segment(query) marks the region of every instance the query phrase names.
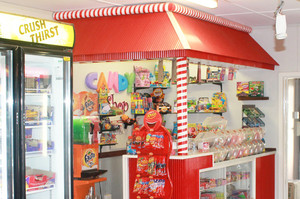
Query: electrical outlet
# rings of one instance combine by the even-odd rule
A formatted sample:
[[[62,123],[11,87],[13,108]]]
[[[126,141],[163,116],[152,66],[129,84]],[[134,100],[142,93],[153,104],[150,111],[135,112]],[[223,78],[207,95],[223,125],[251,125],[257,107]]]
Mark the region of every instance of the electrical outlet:
[[[104,199],[112,199],[112,195],[110,194],[105,194],[104,197]]]

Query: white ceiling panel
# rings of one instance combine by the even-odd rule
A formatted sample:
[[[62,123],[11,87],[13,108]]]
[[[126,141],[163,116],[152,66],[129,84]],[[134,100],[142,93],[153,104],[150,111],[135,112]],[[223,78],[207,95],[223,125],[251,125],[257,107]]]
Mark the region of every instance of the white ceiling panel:
[[[214,9],[207,9],[198,5],[191,3],[187,0],[97,0],[53,0],[49,1],[43,0],[0,0],[0,2],[4,2],[15,5],[29,7],[53,12],[58,11],[85,9],[106,7],[128,5],[164,2],[173,2],[182,4],[195,9],[200,10],[219,16],[250,26],[262,26],[273,25],[275,24],[274,13],[281,0],[219,0],[218,8]],[[285,3],[283,7],[283,12],[286,16],[288,24],[300,24],[300,0],[284,0]]]

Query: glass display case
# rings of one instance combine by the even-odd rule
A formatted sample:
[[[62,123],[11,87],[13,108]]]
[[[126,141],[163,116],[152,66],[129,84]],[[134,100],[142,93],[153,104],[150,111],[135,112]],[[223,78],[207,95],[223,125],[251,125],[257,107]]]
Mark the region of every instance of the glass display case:
[[[12,198],[12,188],[13,190],[12,184],[13,180],[12,179],[14,175],[13,170],[12,158],[13,158],[12,152],[12,148],[11,144],[13,139],[12,128],[13,130],[13,121],[11,113],[13,108],[12,87],[13,82],[12,81],[12,66],[13,68],[12,61],[13,57],[12,50],[8,50],[0,49],[0,125],[0,185],[0,199]]]
[[[218,163],[213,167],[208,169],[200,170],[200,199],[236,199],[240,198],[251,199],[255,197],[254,183],[253,174],[253,161],[246,162],[242,163],[238,163],[234,160],[232,163],[226,164],[222,163],[222,164]]]
[[[66,139],[70,141],[70,131],[68,131],[70,123],[66,119],[64,103],[67,90],[69,82],[66,82],[65,76],[67,75],[65,69],[70,67],[70,57],[56,56],[46,56],[31,54],[25,54],[25,142],[25,155],[26,159],[25,163],[26,169],[25,174],[26,198],[34,199],[37,198],[64,198],[64,186],[66,182],[66,175],[68,179],[70,176],[69,170],[65,169],[68,161],[64,155],[68,153],[68,147],[65,143]]]

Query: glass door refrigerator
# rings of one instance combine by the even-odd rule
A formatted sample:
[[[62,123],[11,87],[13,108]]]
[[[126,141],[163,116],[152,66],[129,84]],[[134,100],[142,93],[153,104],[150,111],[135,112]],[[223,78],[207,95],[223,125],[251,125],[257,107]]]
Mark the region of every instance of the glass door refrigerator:
[[[19,199],[61,199],[72,198],[73,192],[72,170],[73,166],[72,161],[72,52],[74,41],[74,30],[73,25],[4,13],[0,13],[0,112],[1,116],[0,139],[0,199],[12,198]]]

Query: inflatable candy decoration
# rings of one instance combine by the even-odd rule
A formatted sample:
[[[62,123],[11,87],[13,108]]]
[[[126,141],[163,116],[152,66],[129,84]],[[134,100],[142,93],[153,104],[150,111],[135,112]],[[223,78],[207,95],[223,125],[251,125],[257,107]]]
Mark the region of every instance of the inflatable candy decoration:
[[[126,78],[122,75],[119,74],[118,77],[119,91],[124,91],[128,86],[128,82],[127,78]]]
[[[97,90],[96,90],[99,94],[100,90],[100,89],[104,88],[107,89],[108,94],[109,92],[109,91],[107,83],[103,72],[100,73],[102,74],[100,74],[97,86]]]
[[[128,74],[130,73],[125,73],[124,75],[126,78],[128,82],[127,93],[131,93],[132,91],[133,86],[135,78],[135,73],[132,73]]]
[[[94,81],[96,81],[98,77],[96,76],[98,76],[96,72],[92,72],[94,73],[90,73],[86,76],[85,81],[85,83],[88,88],[93,90],[97,90],[97,85],[94,84]]]
[[[117,72],[113,72],[109,71],[108,80],[108,87],[110,90],[114,89],[115,93],[119,93],[119,82],[118,77],[119,77]]]

